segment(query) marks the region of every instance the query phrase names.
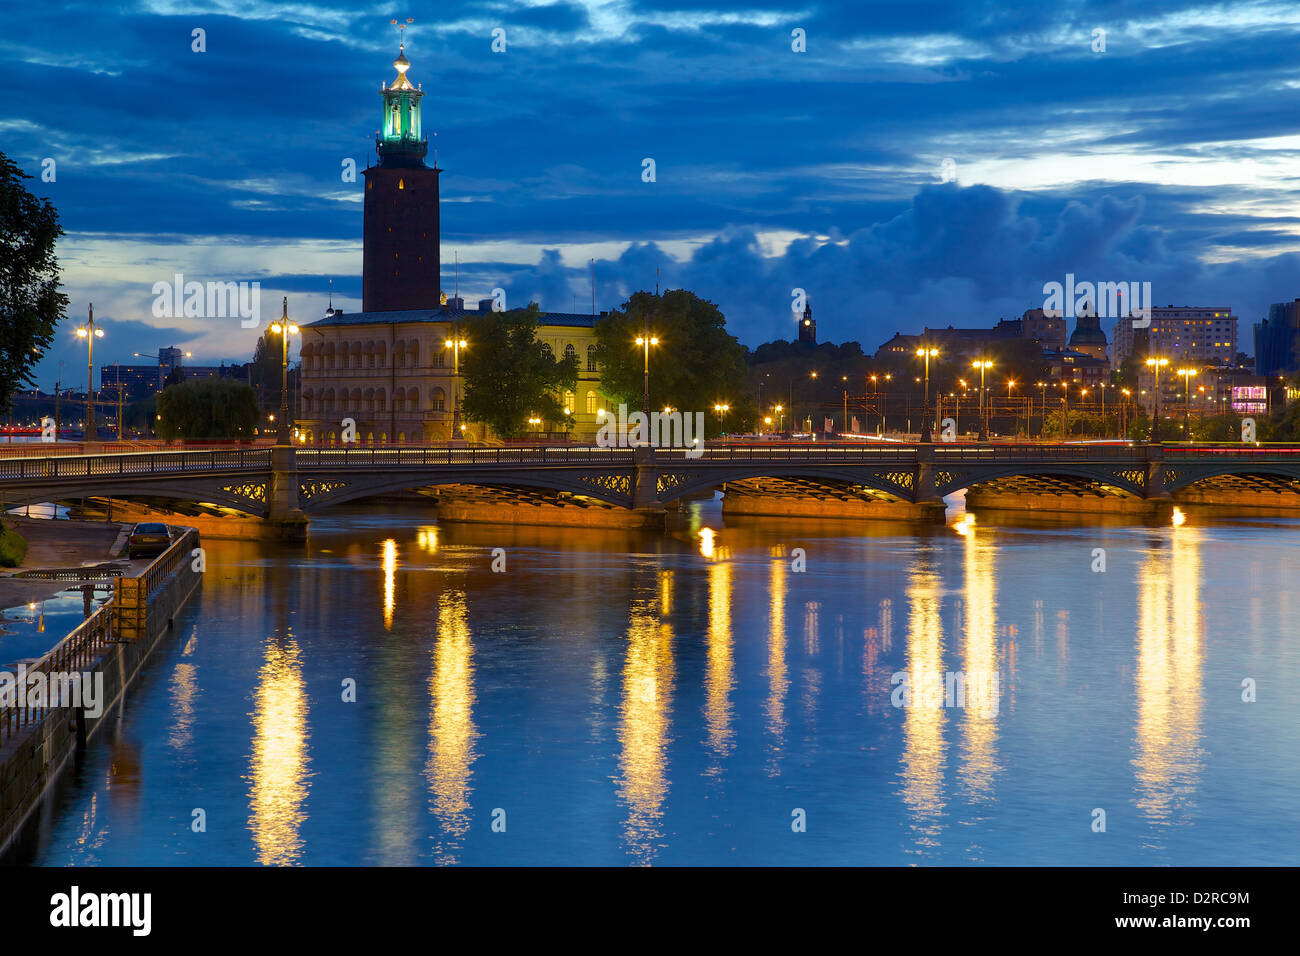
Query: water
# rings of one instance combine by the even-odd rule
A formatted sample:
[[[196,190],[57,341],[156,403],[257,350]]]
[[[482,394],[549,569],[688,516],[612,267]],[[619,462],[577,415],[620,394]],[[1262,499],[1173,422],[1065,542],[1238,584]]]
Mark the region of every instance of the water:
[[[18,661],[40,658],[84,621],[88,615],[103,604],[113,594],[113,583],[106,581],[85,586],[66,589],[44,599],[15,607],[0,609],[0,669],[13,669]]]
[[[95,747],[49,825],[22,853],[41,864],[1086,864],[1296,864],[1300,657],[1291,621],[1297,598],[1289,565],[1300,538],[1297,522],[1272,520],[1174,526],[938,527],[767,521],[725,526],[714,503],[694,505],[692,528],[667,536],[581,530],[438,526],[415,512],[331,512],[316,521],[308,549],[209,540],[205,584],[136,693],[113,738]],[[997,707],[892,707],[892,675],[935,671],[999,674]],[[492,573],[493,548],[505,548],[506,571]],[[1242,702],[1244,679],[1257,681],[1257,702]],[[196,808],[205,812],[206,832],[192,832]],[[1093,831],[1095,809],[1105,810],[1105,833]],[[356,680],[356,703],[343,701],[346,681]],[[1105,549],[1106,571],[1093,572],[1097,548]]]

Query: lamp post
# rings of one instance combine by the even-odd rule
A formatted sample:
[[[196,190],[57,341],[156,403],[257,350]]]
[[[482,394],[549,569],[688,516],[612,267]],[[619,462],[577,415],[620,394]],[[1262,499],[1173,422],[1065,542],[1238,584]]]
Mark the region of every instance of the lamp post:
[[[1148,357],[1144,364],[1154,369],[1155,379],[1154,414],[1150,441],[1154,444],[1160,441],[1159,432],[1161,404],[1161,394],[1159,382],[1160,369],[1169,364],[1169,360],[1165,358]]]
[[[1067,441],[1069,432],[1068,419],[1068,396],[1069,382],[1060,383],[1063,390],[1063,395],[1062,399],[1063,405],[1063,427],[1062,442]]]
[[[1047,383],[1040,381],[1034,384],[1040,388],[1040,398],[1042,418],[1040,422],[1040,441],[1044,436],[1046,413],[1046,402],[1045,395]]]
[[[643,405],[642,410],[648,422],[649,420],[649,369],[648,360],[650,347],[658,344],[657,337],[650,336],[647,330],[645,335],[636,339],[636,344],[643,347],[644,361],[643,396]]]
[[[467,346],[467,340],[460,337],[458,330],[453,333],[455,337],[444,340],[444,348],[451,348],[453,355],[453,418],[451,435],[452,439],[459,439],[461,432],[459,409],[459,351]]]
[[[1190,368],[1183,368],[1178,370],[1177,374],[1184,378],[1185,387],[1184,398],[1184,436],[1189,445],[1191,442],[1190,427],[1189,423],[1190,387],[1190,378],[1197,374],[1197,370]]]
[[[282,318],[280,322],[273,323],[270,328],[271,332],[281,336],[282,344],[282,382],[280,412],[277,422],[276,437],[276,445],[289,445],[291,441],[291,427],[289,419],[288,386],[287,376],[288,366],[288,345],[290,336],[299,333],[299,328],[288,321],[287,310],[287,296],[282,299]]]
[[[778,431],[783,433],[784,410],[784,406],[780,405],[776,405],[773,410],[778,416]]]
[[[729,405],[724,403],[717,403],[715,406],[715,410],[718,415],[719,427],[719,432],[720,438],[723,433],[723,417],[726,412],[729,411]]]
[[[924,359],[924,391],[922,429],[919,440],[924,443],[933,442],[932,423],[928,405],[929,366],[930,358],[939,355],[939,350],[935,348],[919,348],[916,352],[917,356]]]
[[[986,370],[992,366],[992,362],[987,360],[978,360],[972,363],[972,367],[980,369],[980,392],[979,401],[980,427],[977,440],[982,441],[988,441],[987,411],[985,401],[985,380]]]
[[[86,404],[86,414],[84,434],[84,440],[88,442],[96,442],[97,434],[94,418],[93,391],[93,343],[96,338],[101,338],[105,335],[103,329],[96,326],[94,318],[92,302],[89,306],[89,314],[87,323],[76,330],[77,337],[87,339],[88,351],[88,386]]]

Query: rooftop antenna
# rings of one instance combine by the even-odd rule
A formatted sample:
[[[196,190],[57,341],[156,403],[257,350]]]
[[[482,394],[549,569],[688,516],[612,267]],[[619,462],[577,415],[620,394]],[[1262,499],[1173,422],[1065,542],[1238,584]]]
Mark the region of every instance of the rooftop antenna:
[[[332,277],[329,281],[329,303],[326,315],[333,315],[334,313],[332,302],[332,286],[333,282]]]
[[[596,310],[595,306],[594,285],[594,258],[589,259],[591,283],[591,314],[595,316]]]

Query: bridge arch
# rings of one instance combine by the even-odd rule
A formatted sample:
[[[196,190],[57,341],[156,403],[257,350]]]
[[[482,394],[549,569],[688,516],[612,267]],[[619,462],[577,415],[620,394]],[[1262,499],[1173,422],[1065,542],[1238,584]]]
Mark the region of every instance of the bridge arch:
[[[936,465],[935,482],[936,493],[942,496],[964,490],[969,491],[998,481],[1017,478],[1029,480],[1038,479],[1062,481],[1082,487],[1099,484],[1115,488],[1133,497],[1142,498],[1146,496],[1146,468],[1123,464],[1111,468],[1082,466],[1063,463],[1049,465],[1031,466],[1010,464],[1002,467],[990,466],[949,470]]]
[[[823,481],[829,487],[838,487],[848,483],[861,486],[901,501],[912,501],[914,497],[912,486],[913,474],[910,466],[893,469],[874,467],[846,467],[842,465],[823,465],[795,462],[787,464],[767,462],[735,467],[703,470],[685,469],[675,475],[669,467],[661,480],[660,502],[669,503],[706,490],[719,488],[726,483],[761,478]]]

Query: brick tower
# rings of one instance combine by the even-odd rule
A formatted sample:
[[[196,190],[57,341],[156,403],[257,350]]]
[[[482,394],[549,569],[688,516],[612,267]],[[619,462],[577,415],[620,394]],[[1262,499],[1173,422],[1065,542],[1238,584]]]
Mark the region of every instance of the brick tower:
[[[438,307],[440,296],[439,168],[425,165],[428,143],[421,126],[421,90],[411,84],[406,74],[410,64],[404,54],[404,41],[394,64],[398,75],[392,84],[381,88],[384,112],[381,128],[376,136],[377,162],[365,171],[362,309],[366,311],[387,311]]]

